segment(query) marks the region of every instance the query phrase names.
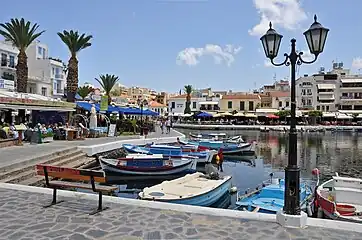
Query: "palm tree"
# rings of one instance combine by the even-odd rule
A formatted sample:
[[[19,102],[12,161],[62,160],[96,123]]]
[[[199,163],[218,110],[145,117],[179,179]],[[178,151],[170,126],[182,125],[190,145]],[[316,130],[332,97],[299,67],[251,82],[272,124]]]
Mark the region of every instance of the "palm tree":
[[[186,85],[184,86],[184,90],[186,93],[186,103],[185,107],[184,114],[191,114],[191,107],[190,109],[191,101],[191,94],[193,90],[192,85]]]
[[[90,93],[94,90],[91,87],[87,86],[81,86],[83,87],[79,87],[77,91],[77,92],[82,99],[83,101],[89,94]]]
[[[78,66],[77,53],[83,49],[91,46],[90,40],[92,39],[92,35],[87,35],[83,34],[81,35],[76,31],[71,30],[70,32],[65,30],[62,32],[58,32],[57,34],[68,48],[70,52],[70,58],[68,62],[67,75],[67,102],[74,102],[78,87]]]
[[[17,86],[17,92],[26,92],[27,89],[28,73],[27,59],[26,50],[31,43],[41,35],[45,31],[37,32],[39,25],[37,24],[32,24],[28,21],[26,22],[23,17],[21,20],[17,19],[12,19],[4,24],[0,24],[1,29],[0,33],[5,39],[13,44],[19,51],[18,57],[18,61],[16,66]]]
[[[119,77],[114,75],[104,74],[106,75],[100,75],[99,79],[95,78],[95,79],[101,86],[105,92],[108,97],[108,104],[112,103],[111,102],[111,98],[110,93],[115,85],[119,80]]]

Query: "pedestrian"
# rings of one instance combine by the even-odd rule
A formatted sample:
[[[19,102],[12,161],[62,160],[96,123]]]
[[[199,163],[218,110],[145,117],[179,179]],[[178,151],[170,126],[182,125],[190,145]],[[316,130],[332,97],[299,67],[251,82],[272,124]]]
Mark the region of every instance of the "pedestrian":
[[[223,165],[222,167],[224,158],[223,155],[223,150],[224,149],[220,148],[218,153],[216,157],[218,167],[218,171],[219,169],[222,173],[223,171]]]
[[[164,134],[164,130],[165,124],[163,120],[161,119],[160,123],[161,133]]]
[[[171,126],[171,122],[170,119],[167,119],[166,123],[167,133],[170,133]]]

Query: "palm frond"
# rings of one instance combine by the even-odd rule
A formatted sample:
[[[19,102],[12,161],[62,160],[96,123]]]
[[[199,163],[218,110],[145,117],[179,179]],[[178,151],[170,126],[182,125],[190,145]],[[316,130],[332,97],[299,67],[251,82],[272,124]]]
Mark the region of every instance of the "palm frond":
[[[64,30],[63,32],[58,32],[57,34],[64,43],[68,48],[72,55],[73,56],[74,56],[81,50],[91,46],[92,45],[90,41],[93,37],[92,35],[88,35],[84,34],[84,33],[80,35],[78,31],[74,31],[72,30],[68,31]]]

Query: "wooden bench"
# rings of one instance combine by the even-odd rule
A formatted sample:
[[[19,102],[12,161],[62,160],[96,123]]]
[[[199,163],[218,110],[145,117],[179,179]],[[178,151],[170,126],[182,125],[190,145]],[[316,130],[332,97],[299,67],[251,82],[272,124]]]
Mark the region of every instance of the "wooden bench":
[[[36,166],[36,171],[37,175],[45,176],[45,182],[47,187],[53,189],[53,198],[52,203],[48,205],[43,207],[49,207],[61,202],[56,200],[57,189],[69,188],[73,188],[88,189],[99,194],[98,208],[90,214],[92,215],[107,209],[107,207],[103,208],[102,205],[102,193],[110,193],[116,190],[118,188],[114,186],[107,186],[96,184],[97,183],[106,183],[106,179],[103,171],[98,171],[81,169],[69,168],[47,165],[40,164]],[[55,179],[64,179],[68,180],[88,182],[88,184],[86,183],[63,181],[60,181]],[[48,178],[50,177],[54,178],[51,180]]]

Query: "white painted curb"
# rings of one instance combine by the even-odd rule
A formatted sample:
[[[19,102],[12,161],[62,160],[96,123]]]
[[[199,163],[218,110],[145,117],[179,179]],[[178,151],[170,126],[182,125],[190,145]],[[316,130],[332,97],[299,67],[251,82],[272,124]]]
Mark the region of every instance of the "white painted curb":
[[[277,223],[276,219],[276,215],[268,214],[247,212],[234,210],[203,207],[158,202],[156,202],[124,198],[108,196],[103,197],[104,202],[150,208],[162,210],[166,210],[191,213],[204,215],[208,215],[222,217],[227,217],[258,221],[272,222]],[[307,218],[307,226],[314,227],[318,227],[339,230],[352,231],[362,233],[362,224],[328,220],[326,219],[321,219]],[[44,194],[52,195],[53,189],[45,188],[5,183],[0,183],[0,188]],[[98,201],[98,195],[89,193],[76,192],[63,190],[58,190],[58,196],[75,198],[78,199],[84,199]]]

